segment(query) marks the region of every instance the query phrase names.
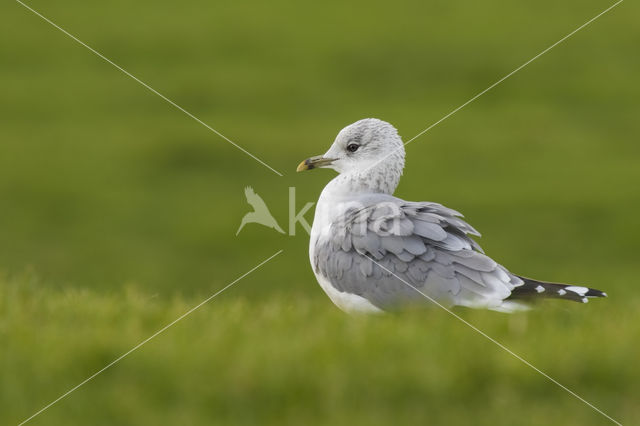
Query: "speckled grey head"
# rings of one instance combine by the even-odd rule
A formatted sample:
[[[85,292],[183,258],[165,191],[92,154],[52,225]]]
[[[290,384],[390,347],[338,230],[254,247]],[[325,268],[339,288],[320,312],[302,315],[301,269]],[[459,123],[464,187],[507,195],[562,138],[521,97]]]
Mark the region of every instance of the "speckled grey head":
[[[358,121],[342,129],[338,134],[333,144],[323,157],[333,160],[329,166],[340,173],[358,172],[374,166],[378,163],[393,163],[403,168],[405,152],[402,141],[395,127],[384,121],[373,118],[366,118]]]
[[[340,173],[339,179],[350,184],[341,188],[354,192],[379,192],[391,194],[397,186],[403,171],[405,154],[403,143],[395,128],[390,124],[378,119],[368,118],[356,122],[346,127],[340,131],[331,147],[324,155],[308,158],[298,165],[297,171],[308,170],[318,168],[331,168]]]
[[[405,151],[403,143],[395,127],[384,121],[372,118],[366,118],[358,121],[344,128],[340,131],[331,147],[324,155],[309,158],[301,163],[298,167],[298,171],[320,168],[331,168],[341,173],[361,172],[373,168],[391,168],[401,172],[404,166]]]

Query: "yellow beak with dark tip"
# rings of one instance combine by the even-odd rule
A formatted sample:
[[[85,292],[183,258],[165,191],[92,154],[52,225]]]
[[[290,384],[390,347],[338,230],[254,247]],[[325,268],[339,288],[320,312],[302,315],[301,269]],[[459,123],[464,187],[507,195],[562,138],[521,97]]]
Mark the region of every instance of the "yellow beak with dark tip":
[[[309,170],[317,168],[325,167],[331,164],[335,159],[330,158],[326,158],[322,156],[316,156],[307,159],[301,162],[298,166],[296,170],[298,172]]]

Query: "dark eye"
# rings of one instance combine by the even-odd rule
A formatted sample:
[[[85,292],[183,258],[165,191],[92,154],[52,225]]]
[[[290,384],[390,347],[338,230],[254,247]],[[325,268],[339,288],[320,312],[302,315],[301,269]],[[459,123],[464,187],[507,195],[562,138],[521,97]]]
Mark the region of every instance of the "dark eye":
[[[350,143],[352,144],[347,145],[347,150],[350,152],[354,152],[358,150],[359,146],[359,145],[355,143]]]

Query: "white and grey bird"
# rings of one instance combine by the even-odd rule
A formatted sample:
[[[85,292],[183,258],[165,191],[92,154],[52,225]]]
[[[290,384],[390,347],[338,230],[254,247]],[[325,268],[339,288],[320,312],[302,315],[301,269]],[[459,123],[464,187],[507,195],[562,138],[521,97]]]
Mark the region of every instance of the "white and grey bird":
[[[446,307],[463,306],[509,312],[528,307],[527,302],[539,297],[556,298],[586,303],[590,297],[607,296],[603,292],[585,287],[538,281],[515,275],[483,253],[482,249],[470,236],[481,236],[458,212],[433,202],[409,202],[393,196],[403,171],[405,158],[404,145],[395,128],[387,122],[371,118],[358,121],[341,130],[329,150],[323,155],[303,160],[296,171],[318,168],[332,168],[340,174],[326,185],[319,198],[311,231],[309,254],[312,268],[321,287],[338,307],[347,312],[380,312],[399,308],[407,304],[430,303],[429,298]]]

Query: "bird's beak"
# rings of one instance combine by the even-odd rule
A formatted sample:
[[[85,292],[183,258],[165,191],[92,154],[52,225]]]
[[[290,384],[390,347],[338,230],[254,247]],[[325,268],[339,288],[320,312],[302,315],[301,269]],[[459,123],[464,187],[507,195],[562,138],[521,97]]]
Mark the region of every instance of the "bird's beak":
[[[326,167],[330,165],[335,159],[330,158],[326,158],[322,156],[316,156],[307,159],[301,162],[298,166],[296,170],[298,172],[309,170],[316,168]]]

